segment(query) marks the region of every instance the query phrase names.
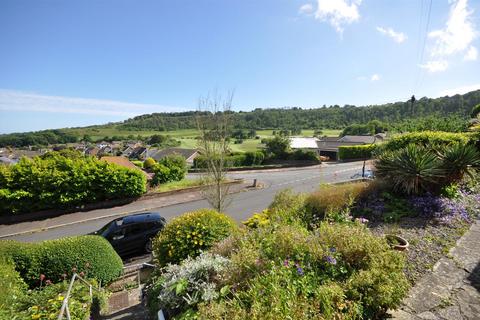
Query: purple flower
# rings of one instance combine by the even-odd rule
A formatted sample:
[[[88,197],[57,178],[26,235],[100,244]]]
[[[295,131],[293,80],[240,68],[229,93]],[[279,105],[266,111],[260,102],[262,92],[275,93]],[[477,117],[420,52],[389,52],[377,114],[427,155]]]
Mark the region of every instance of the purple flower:
[[[327,256],[325,259],[327,262],[328,263],[332,265],[336,265],[337,261],[334,257],[330,256]]]
[[[285,259],[283,263],[284,266],[287,267],[289,266],[289,260],[287,259]]]
[[[298,275],[303,276],[304,274],[304,272],[302,268],[298,266],[297,269],[297,271]]]
[[[355,220],[360,223],[362,224],[366,224],[370,221],[368,219],[361,217],[360,218],[356,218]]]
[[[336,248],[333,247],[329,249],[330,252],[335,253],[336,252]]]

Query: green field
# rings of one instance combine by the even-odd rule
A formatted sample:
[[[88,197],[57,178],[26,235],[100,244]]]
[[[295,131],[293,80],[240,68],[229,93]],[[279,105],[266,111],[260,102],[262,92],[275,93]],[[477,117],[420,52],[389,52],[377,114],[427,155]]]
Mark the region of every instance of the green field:
[[[156,134],[169,135],[180,141],[181,143],[180,147],[190,149],[197,147],[197,141],[194,137],[198,136],[198,131],[194,129],[188,129],[172,131],[163,131],[149,130],[139,131],[121,130],[114,126],[108,127],[98,127],[74,128],[66,129],[66,131],[73,133],[81,137],[84,135],[90,135],[92,139],[96,140],[105,137],[134,135],[135,137],[139,135],[144,137]],[[245,152],[257,150],[261,145],[261,139],[247,139],[241,144],[231,144],[232,151],[237,152]],[[273,130],[258,130],[256,134],[262,138],[268,138],[273,136]],[[323,130],[325,136],[337,136],[340,134],[341,130]],[[307,130],[302,130],[302,136],[309,137],[313,135],[314,130]]]

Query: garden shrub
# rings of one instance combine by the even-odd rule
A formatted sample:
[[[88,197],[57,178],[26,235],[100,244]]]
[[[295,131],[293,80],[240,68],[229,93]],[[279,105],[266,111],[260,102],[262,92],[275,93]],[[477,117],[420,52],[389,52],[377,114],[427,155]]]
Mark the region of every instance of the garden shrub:
[[[37,286],[41,283],[40,277],[42,274],[45,279],[55,283],[71,276],[73,272],[82,273],[103,283],[107,283],[118,277],[121,273],[123,269],[123,262],[107,240],[99,236],[88,235],[44,241],[36,244],[18,242],[9,240],[5,241],[0,241],[0,256],[12,259],[15,264],[16,269],[20,274],[26,283],[32,287]]]
[[[139,160],[130,160],[130,162],[131,162],[135,165],[140,168],[144,168],[144,162]]]
[[[141,172],[98,160],[93,157],[67,158],[52,151],[45,159],[38,157],[31,159],[23,158],[16,164],[8,167],[4,166],[0,171],[0,214],[7,214],[36,211],[37,210],[66,208],[109,199],[138,197],[146,191],[146,178]]]
[[[366,159],[367,159],[371,158],[377,147],[378,146],[374,144],[371,144],[367,145],[345,146],[340,146],[339,149],[338,156],[340,160]]]
[[[187,167],[185,158],[176,154],[171,156],[167,156],[161,159],[157,164],[153,165],[151,169],[154,174],[152,181],[152,185],[157,185],[173,181],[178,181],[183,180],[185,176],[187,171]]]
[[[169,316],[177,316],[180,312],[184,314],[195,308],[198,303],[212,301],[229,292],[228,287],[219,287],[219,280],[218,275],[225,271],[230,261],[222,256],[203,253],[195,258],[188,258],[179,265],[167,265],[161,275],[153,277],[151,284],[147,287],[148,305],[152,314],[156,315],[159,309],[167,311]]]
[[[23,297],[26,293],[27,287],[25,283],[18,273],[15,269],[13,262],[9,261],[4,257],[0,257],[0,319],[12,319],[15,312],[15,306]]]
[[[365,182],[356,182],[337,185],[322,185],[319,189],[308,196],[306,200],[306,208],[305,223],[311,226],[316,224],[320,221],[326,219],[336,221],[343,221],[347,220],[350,213],[350,208],[363,193],[369,184]]]
[[[307,195],[299,193],[295,193],[290,189],[286,189],[277,193],[268,208],[269,215],[269,219],[274,221],[278,223],[289,224],[296,224],[305,225],[305,218],[306,210],[305,206],[306,196]]]
[[[284,189],[276,194],[268,209],[266,209],[259,213],[255,213],[243,223],[245,225],[250,228],[257,228],[266,226],[271,223],[276,224],[296,224],[305,226],[306,210],[305,203],[306,195],[294,193],[291,189]]]
[[[239,167],[259,165],[263,163],[265,156],[262,151],[254,151],[256,152],[236,153],[232,154],[225,157],[225,166],[230,168],[235,167]],[[207,159],[203,156],[200,155],[194,159],[194,164],[192,165],[196,168],[207,168]]]
[[[150,157],[149,157],[144,160],[143,165],[142,167],[146,169],[151,169],[156,163],[155,159],[154,159]]]
[[[317,152],[310,150],[305,150],[300,149],[296,150],[289,155],[292,160],[305,161],[319,162],[319,156]]]
[[[471,135],[464,133],[458,133],[435,131],[422,131],[420,132],[413,132],[399,135],[395,136],[383,144],[381,148],[385,150],[392,151],[398,150],[406,147],[411,144],[415,145],[420,146],[430,147],[440,145],[446,145],[454,143],[467,144],[471,141]]]
[[[200,319],[273,319],[281,318],[302,319],[372,319],[377,317],[388,309],[397,307],[408,290],[408,282],[403,272],[405,260],[402,254],[390,249],[384,238],[374,236],[365,226],[354,224],[337,224],[321,223],[317,229],[309,232],[304,227],[281,225],[251,230],[240,239],[235,239],[226,246],[232,250],[227,255],[230,262],[225,272],[219,274],[219,286],[235,288],[235,293],[230,293],[227,298],[200,304],[196,316]],[[228,238],[213,248],[216,254],[225,250],[220,249]]]
[[[245,152],[245,157],[243,165],[246,166],[250,166],[261,165],[263,162],[265,158],[265,156],[263,152],[261,151],[256,151],[252,152]]]
[[[169,263],[178,263],[189,257],[196,257],[202,251],[208,250],[214,243],[223,239],[238,229],[237,225],[231,218],[226,215],[210,209],[201,209],[193,212],[186,213],[172,220],[166,226],[156,237],[153,242],[154,254],[155,259],[158,265],[163,266]]]

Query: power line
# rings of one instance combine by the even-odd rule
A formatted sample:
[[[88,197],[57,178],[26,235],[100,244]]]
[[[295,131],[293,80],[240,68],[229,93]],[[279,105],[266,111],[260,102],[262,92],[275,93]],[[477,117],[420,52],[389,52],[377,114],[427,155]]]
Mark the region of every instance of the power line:
[[[420,56],[419,64],[417,65],[421,65],[423,62],[424,54],[427,40],[429,27],[430,23],[431,12],[433,0],[430,0],[429,2],[426,26],[425,29],[424,39]],[[424,72],[422,68],[420,68],[417,73],[417,77],[415,82],[414,93],[419,89],[422,82],[423,82]]]

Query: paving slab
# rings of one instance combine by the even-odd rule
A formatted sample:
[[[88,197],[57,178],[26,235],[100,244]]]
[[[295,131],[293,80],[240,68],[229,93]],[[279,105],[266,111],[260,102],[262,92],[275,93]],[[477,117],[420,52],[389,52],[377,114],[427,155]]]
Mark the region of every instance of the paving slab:
[[[391,318],[399,320],[416,320],[420,319],[439,320],[467,320],[480,319],[480,222],[478,219],[463,236],[457,242],[456,246],[450,250],[449,255],[440,259],[433,268],[432,272],[423,277],[410,291],[408,297],[404,299],[402,307],[391,313]]]

